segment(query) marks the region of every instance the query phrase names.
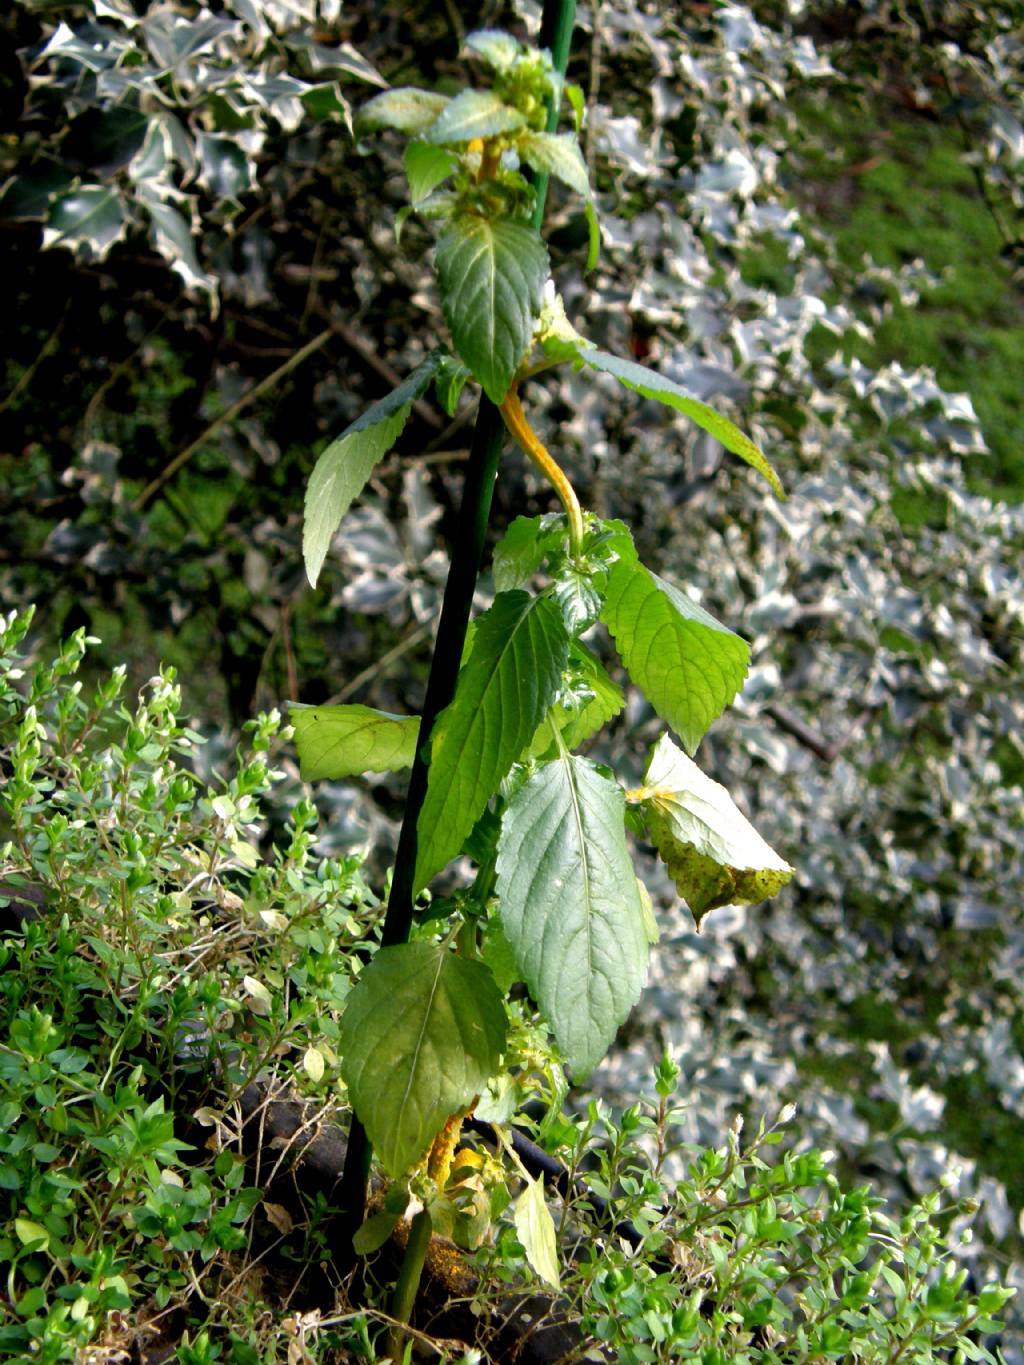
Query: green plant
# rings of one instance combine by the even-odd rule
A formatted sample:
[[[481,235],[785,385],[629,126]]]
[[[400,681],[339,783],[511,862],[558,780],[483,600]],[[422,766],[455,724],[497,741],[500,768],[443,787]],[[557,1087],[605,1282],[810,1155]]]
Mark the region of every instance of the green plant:
[[[526,380],[557,365],[612,376],[628,389],[681,411],[782,490],[764,455],[732,422],[652,370],[602,352],[574,330],[549,279],[549,255],[538,230],[544,194],[523,172],[551,173],[585,198],[594,264],[598,230],[578,137],[583,102],[548,51],[530,50],[502,31],[472,33],[466,47],[491,70],[492,87],[445,96],[407,87],[379,94],[359,114],[359,130],[396,129],[409,135],[406,168],[413,210],[437,226],[437,283],[455,351],[433,351],[406,381],[352,424],[319,458],[307,491],[304,548],[308,576],[315,586],[337,525],[431,383],[449,416],[470,378],[484,389],[477,439],[493,481],[495,413],[555,490],[562,513],[515,520],[494,554],[495,601],[465,633],[486,520],[486,498],[473,504],[473,537],[461,562],[457,545],[448,595],[460,596],[459,619],[448,631],[443,617],[423,717],[400,717],[356,705],[291,709],[304,775],[310,778],[414,768],[381,947],[347,1002],[341,1032],[342,1072],[355,1113],[347,1173],[350,1218],[361,1217],[366,1156],[363,1125],[387,1173],[402,1185],[425,1158],[447,1174],[445,1126],[501,1084],[499,1072],[530,1073],[510,1038],[505,992],[523,981],[573,1075],[582,1080],[601,1059],[640,994],[656,925],[627,849],[626,824],[645,829],[697,919],[716,905],[764,900],[789,880],[793,870],[753,830],[730,798],[666,734],[655,744],[642,786],[626,791],[607,770],[572,752],[620,711],[624,695],[582,637],[601,621],[630,676],[690,753],[743,684],[749,647],[680,589],[643,567],[626,525],[584,512],[566,475],[531,426],[518,395]],[[539,1188],[531,1181],[520,1198],[534,1259],[550,1279],[554,1244]],[[478,865],[472,886],[427,901],[427,884],[463,853]],[[405,1211],[401,1195],[360,1244],[365,1248]],[[576,131],[554,132],[563,92],[576,112]],[[413,1224],[429,1236],[430,1205]]]

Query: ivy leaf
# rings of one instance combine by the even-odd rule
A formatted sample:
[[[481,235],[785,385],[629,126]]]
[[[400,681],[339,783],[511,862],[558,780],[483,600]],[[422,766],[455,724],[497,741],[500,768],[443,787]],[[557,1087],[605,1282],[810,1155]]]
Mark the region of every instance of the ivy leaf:
[[[425,390],[440,363],[442,353],[434,352],[397,388],[366,411],[320,454],[309,481],[306,494],[303,551],[309,582],[315,587],[332,538],[350,504],[363,488],[377,462],[392,446],[406,423],[413,403]]]
[[[387,1173],[397,1179],[422,1157],[448,1118],[468,1105],[498,1069],[507,1038],[504,1002],[486,966],[460,958],[439,944],[417,942],[382,948],[362,974],[348,997],[341,1025],[342,1073],[354,1107]]]
[[[571,690],[580,700],[561,700],[549,711],[549,716],[539,728],[527,756],[540,760],[553,757],[556,749],[550,721],[558,726],[565,749],[574,750],[622,710],[625,700],[622,691],[612,680],[597,657],[576,639],[571,645],[568,668]]]
[[[407,134],[416,134],[433,124],[449,103],[448,97],[412,87],[401,87],[386,91],[370,100],[358,113],[356,127],[360,134],[385,128],[392,128]]]
[[[325,779],[335,779],[367,772],[387,772],[409,767],[414,761],[420,718],[398,716],[357,704],[315,707],[291,703],[289,709],[303,780],[309,782]]]
[[[440,239],[437,249],[437,267],[443,310],[457,350],[494,404],[502,403],[520,361],[530,344],[535,320],[542,306],[542,291],[549,272],[548,253],[537,232],[526,225],[506,219],[489,220],[469,215],[456,219]]]
[[[516,1233],[525,1251],[528,1262],[540,1278],[557,1290],[560,1286],[560,1275],[556,1247],[556,1237],[553,1219],[544,1197],[543,1179],[532,1179],[527,1176],[525,1187],[518,1197],[514,1217]]]
[[[586,1075],[601,1059],[641,993],[648,952],[641,902],[625,839],[623,791],[587,761],[563,751],[559,759],[540,768],[513,796],[504,815],[496,865],[499,913],[524,980],[552,1026],[557,1042],[578,1079]]]
[[[553,176],[589,200],[592,196],[588,173],[575,133],[569,132],[559,134],[530,131],[523,134],[516,142],[516,149],[521,158],[539,172]]]
[[[653,750],[644,779],[644,816],[651,838],[698,924],[705,913],[719,906],[737,903],[756,903],[775,895],[792,878],[794,869],[774,852],[738,809],[726,789],[708,777],[664,735]]]
[[[455,171],[458,165],[458,158],[446,149],[421,141],[412,141],[407,145],[405,153],[405,170],[410,189],[410,197],[413,205],[417,206],[423,201],[446,179]]]
[[[460,143],[493,136],[522,128],[526,122],[525,116],[518,110],[506,104],[492,91],[464,90],[450,101],[436,120],[424,131],[424,138],[433,144]]]
[[[513,36],[500,30],[477,30],[465,37],[465,47],[479,56],[494,70],[501,71],[512,65],[520,53],[520,45]]]
[[[97,185],[83,185],[53,200],[43,232],[43,245],[45,249],[57,245],[65,246],[75,251],[85,247],[94,258],[102,259],[110,249],[125,233],[127,221],[121,196],[111,188]]]
[[[568,653],[568,641],[559,611],[550,600],[517,591],[497,595],[491,608],[479,618],[470,655],[459,675],[454,698],[437,719],[432,738],[427,791],[418,821],[418,853],[413,888],[418,892],[460,849],[492,794],[531,740],[556,693]]]
[[[691,396],[675,382],[639,364],[608,354],[594,347],[584,347],[579,354],[588,367],[613,376],[627,388],[682,412],[721,443],[727,449],[737,455],[764,476],[779,497],[785,497],[782,485],[770,464],[759,448],[730,421],[709,406]]]
[[[601,619],[610,632],[629,675],[659,714],[679,735],[691,755],[710,726],[741,688],[749,661],[749,645],[678,590],[639,563],[628,532],[614,537],[620,559],[611,566]]]

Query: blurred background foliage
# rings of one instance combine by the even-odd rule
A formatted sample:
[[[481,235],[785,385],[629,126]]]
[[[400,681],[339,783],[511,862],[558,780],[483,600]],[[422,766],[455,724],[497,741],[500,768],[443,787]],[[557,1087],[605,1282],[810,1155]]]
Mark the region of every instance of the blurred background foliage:
[[[602,264],[584,280],[585,222],[555,191],[549,219],[556,274],[571,317],[593,339],[652,363],[756,432],[791,494],[778,505],[708,438],[651,404],[624,403],[617,387],[555,376],[530,386],[538,423],[570,466],[585,505],[633,521],[644,556],[753,641],[755,666],[741,701],[704,742],[701,757],[799,873],[771,906],[715,911],[698,937],[651,858],[645,869],[664,924],[651,987],[596,1084],[625,1099],[667,1044],[688,1077],[694,1139],[715,1142],[737,1108],[758,1114],[781,1095],[797,1102],[807,1139],[836,1147],[845,1166],[902,1200],[949,1171],[982,1201],[984,1237],[961,1250],[981,1284],[990,1265],[1024,1289],[1024,860],[1022,856],[1024,561],[1024,314],[1021,307],[1024,7],[1019,3],[781,0],[749,5],[608,0],[580,12],[570,76],[589,94],[586,144],[605,230]],[[36,601],[39,648],[81,625],[104,642],[90,657],[102,667],[125,662],[136,686],[172,662],[214,762],[258,707],[342,696],[401,712],[419,706],[473,411],[466,404],[452,423],[424,403],[342,529],[318,592],[304,582],[299,549],[303,484],[323,443],[416,364],[443,329],[425,263],[430,237],[412,221],[396,246],[392,224],[405,195],[397,143],[369,153],[352,140],[350,111],[383,84],[455,85],[463,25],[535,30],[538,7],[226,0],[223,5],[17,2],[0,16],[0,234],[7,299],[0,423],[0,597],[8,608]],[[319,790],[329,853],[371,844],[380,871],[393,844],[402,786],[389,780]],[[550,505],[516,454],[507,455],[494,524]],[[636,696],[602,751],[638,771],[655,726]]]

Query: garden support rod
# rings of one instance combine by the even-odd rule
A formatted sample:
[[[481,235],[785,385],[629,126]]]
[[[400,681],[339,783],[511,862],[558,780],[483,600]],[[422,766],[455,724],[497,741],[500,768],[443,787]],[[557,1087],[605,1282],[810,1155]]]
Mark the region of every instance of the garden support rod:
[[[417,851],[417,825],[427,786],[427,758],[434,722],[454,695],[488,525],[492,494],[503,444],[504,428],[499,410],[486,396],[482,396],[466,475],[459,521],[428,680],[417,749],[411,774],[382,936],[382,947],[408,941],[413,921],[413,881]],[[351,1241],[364,1218],[371,1149],[364,1127],[353,1112],[339,1197],[343,1233],[337,1261],[343,1274],[354,1268],[356,1253]],[[559,78],[564,77],[575,18],[575,0],[545,0],[540,35],[541,46],[549,46]],[[537,177],[533,226],[540,231],[547,191],[547,177]],[[558,106],[552,105],[547,126],[553,130],[557,124]]]

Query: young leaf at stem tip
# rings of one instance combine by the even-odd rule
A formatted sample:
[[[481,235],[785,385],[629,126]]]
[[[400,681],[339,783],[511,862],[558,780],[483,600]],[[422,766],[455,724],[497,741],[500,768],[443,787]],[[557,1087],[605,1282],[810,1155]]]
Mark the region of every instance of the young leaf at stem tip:
[[[498,847],[497,884],[500,919],[525,981],[550,1024],[560,1049],[579,1081],[601,1060],[639,996],[646,972],[648,946],[643,910],[625,838],[623,791],[586,760],[569,754],[562,746],[558,759],[542,766],[514,795],[505,813]]]
[[[644,817],[650,836],[698,924],[705,913],[724,904],[756,903],[774,896],[793,876],[793,868],[775,853],[738,809],[728,791],[705,774],[664,735],[652,751],[642,789]]]
[[[418,821],[418,848],[413,890],[418,891],[457,853],[501,781],[530,742],[556,694],[567,659],[569,643],[559,611],[549,599],[516,591],[497,595],[491,608],[478,619],[470,654],[459,675],[453,700],[438,718],[432,736],[427,791]]]
[[[347,1000],[341,1024],[341,1070],[355,1110],[388,1174],[398,1179],[424,1155],[448,1118],[468,1105],[498,1069],[506,1041],[505,1005],[489,971],[482,963],[466,961],[440,944],[420,942],[381,948],[363,972]]]

